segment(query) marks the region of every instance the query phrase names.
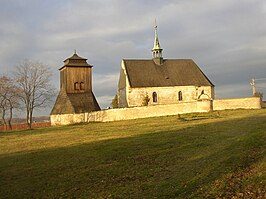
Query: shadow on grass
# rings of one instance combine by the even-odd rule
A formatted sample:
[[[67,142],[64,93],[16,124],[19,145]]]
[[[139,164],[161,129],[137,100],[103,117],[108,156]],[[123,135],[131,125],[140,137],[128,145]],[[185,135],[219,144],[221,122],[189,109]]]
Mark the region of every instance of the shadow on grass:
[[[265,117],[247,118],[200,125],[179,130],[165,131],[131,137],[103,141],[69,147],[51,149],[22,154],[11,154],[10,156],[0,157],[0,175],[1,183],[0,194],[1,198],[128,198],[187,198],[194,197],[200,188],[210,185],[214,181],[229,173],[239,169],[246,168],[260,160],[263,156],[262,149],[265,145],[265,132],[266,126]]]

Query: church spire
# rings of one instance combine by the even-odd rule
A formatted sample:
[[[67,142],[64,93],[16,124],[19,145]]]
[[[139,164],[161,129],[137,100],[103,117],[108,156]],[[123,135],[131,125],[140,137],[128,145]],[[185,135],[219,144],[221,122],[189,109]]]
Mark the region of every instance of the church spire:
[[[152,51],[152,55],[154,60],[156,64],[162,64],[163,60],[162,54],[162,50],[163,50],[160,45],[158,36],[157,29],[156,18],[155,20],[155,27],[154,25],[155,32],[154,45]]]

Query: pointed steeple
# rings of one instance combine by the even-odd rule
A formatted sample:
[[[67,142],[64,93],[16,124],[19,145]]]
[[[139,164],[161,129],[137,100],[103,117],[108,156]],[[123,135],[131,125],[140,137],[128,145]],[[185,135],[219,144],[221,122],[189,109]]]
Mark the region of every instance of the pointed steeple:
[[[155,27],[154,25],[155,32],[154,45],[152,50],[152,54],[153,60],[154,60],[156,64],[161,64],[163,63],[162,50],[163,50],[160,45],[157,31],[157,27],[156,20],[155,21]]]

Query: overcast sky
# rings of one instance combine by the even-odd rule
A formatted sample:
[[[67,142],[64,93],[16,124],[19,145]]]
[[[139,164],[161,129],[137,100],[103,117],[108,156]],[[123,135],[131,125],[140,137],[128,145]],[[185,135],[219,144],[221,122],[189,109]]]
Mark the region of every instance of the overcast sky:
[[[154,38],[154,19],[157,18],[158,32],[164,58],[192,58],[215,85],[216,98],[239,97],[252,96],[252,90],[249,83],[251,78],[266,78],[266,0],[260,0],[126,0],[4,0],[0,0],[0,74],[11,74],[15,66],[25,59],[38,60],[51,67],[54,75],[53,80],[55,87],[59,88],[59,69],[63,64],[63,60],[71,56],[76,48],[79,56],[87,58],[89,63],[93,65],[93,90],[102,109],[108,106],[116,92],[121,61],[124,58],[132,58],[147,59],[151,58],[151,50]],[[266,93],[266,79],[257,81],[259,91]],[[43,114],[50,114],[48,108]]]

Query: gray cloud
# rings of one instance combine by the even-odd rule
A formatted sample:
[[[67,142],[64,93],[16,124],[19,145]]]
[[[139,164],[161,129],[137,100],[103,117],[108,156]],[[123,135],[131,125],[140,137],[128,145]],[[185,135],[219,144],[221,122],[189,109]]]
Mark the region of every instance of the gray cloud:
[[[71,56],[75,48],[79,55],[88,58],[88,62],[94,65],[93,71],[94,91],[102,107],[108,107],[116,91],[121,58],[150,58],[154,32],[153,33],[154,18],[157,18],[159,36],[165,58],[192,58],[207,75],[216,86],[217,97],[236,97],[249,96],[251,89],[249,82],[252,77],[259,78],[266,77],[265,67],[266,59],[266,25],[264,21],[266,14],[266,3],[262,0],[241,0],[241,4],[238,0],[190,0],[168,1],[150,0],[146,1],[134,0],[125,1],[119,0],[106,0],[102,1],[90,0],[60,0],[56,1],[50,0],[43,1],[37,0],[2,0],[0,10],[0,65],[1,73],[11,73],[15,65],[25,58],[41,61],[52,67],[54,75],[53,80],[56,87],[58,87],[59,77],[58,68],[63,65],[63,60]],[[261,88],[261,92],[266,92],[265,88]]]

